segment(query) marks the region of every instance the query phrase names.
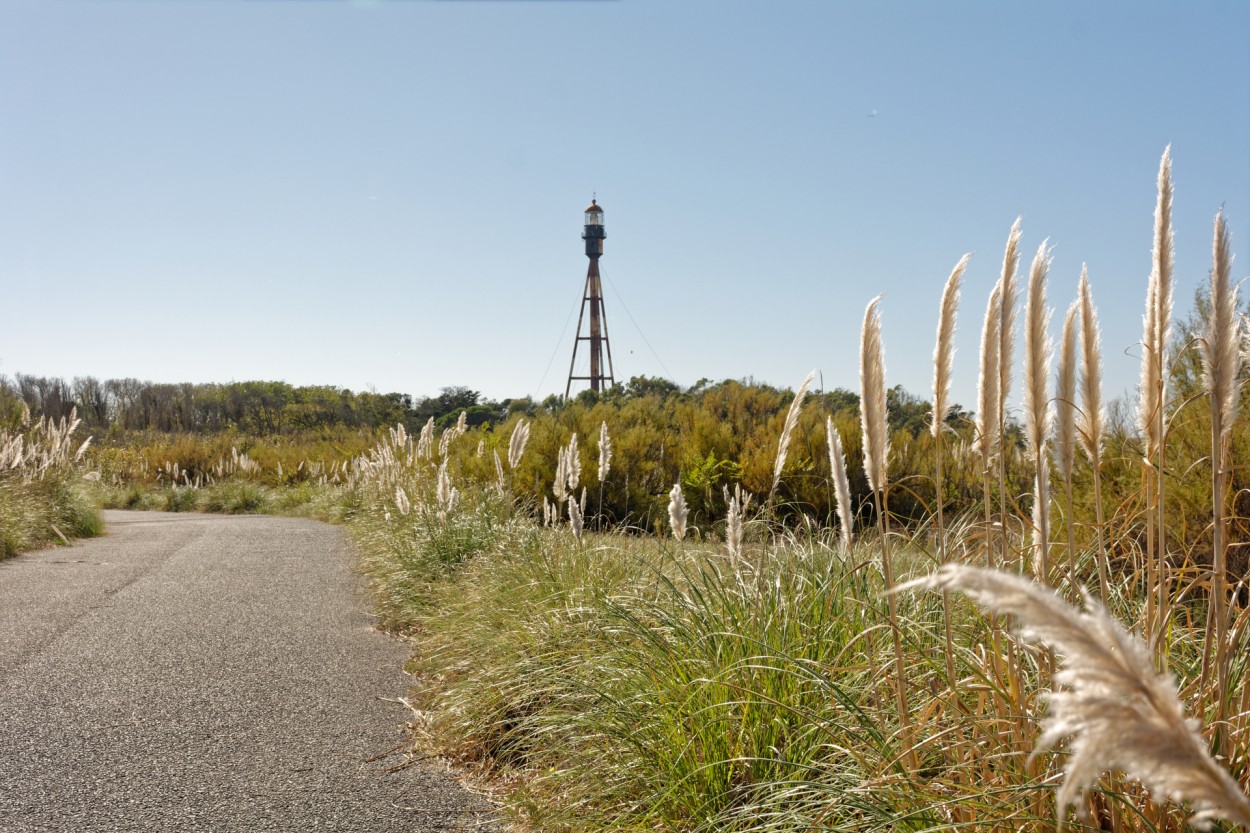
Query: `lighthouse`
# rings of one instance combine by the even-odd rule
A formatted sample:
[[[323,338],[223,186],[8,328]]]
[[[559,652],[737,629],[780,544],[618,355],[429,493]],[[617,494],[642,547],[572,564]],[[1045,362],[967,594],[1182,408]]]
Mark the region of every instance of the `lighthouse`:
[[[593,198],[591,203],[585,210],[585,219],[582,237],[585,244],[585,253],[589,261],[565,396],[569,397],[574,381],[588,381],[592,391],[598,393],[614,383],[612,362],[599,266],[606,236],[602,209]],[[589,354],[589,375],[583,376],[575,375],[578,349],[586,341]],[[588,322],[588,334],[583,335],[583,328]]]

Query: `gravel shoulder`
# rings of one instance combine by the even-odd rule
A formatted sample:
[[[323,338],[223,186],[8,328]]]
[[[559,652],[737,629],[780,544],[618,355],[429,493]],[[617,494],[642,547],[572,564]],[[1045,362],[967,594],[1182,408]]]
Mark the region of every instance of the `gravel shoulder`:
[[[487,803],[467,793],[431,762],[388,773],[402,759],[403,727],[409,713],[397,700],[411,683],[401,671],[409,646],[373,630],[367,597],[340,529],[299,519],[106,511],[107,537],[0,561],[0,832],[49,831],[431,831],[495,829]]]

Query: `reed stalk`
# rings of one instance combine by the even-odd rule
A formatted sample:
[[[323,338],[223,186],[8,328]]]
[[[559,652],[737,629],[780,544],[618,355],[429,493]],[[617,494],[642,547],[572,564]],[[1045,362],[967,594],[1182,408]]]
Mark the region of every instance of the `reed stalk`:
[[[603,517],[603,503],[605,483],[610,470],[612,451],[611,441],[606,421],[601,421],[599,441],[599,462],[597,476],[599,483],[599,503],[597,515],[598,523],[598,528],[602,529]]]
[[[840,436],[830,416],[826,418],[826,432],[829,458],[837,505],[836,510],[838,515],[840,528],[840,538],[843,548],[849,552],[852,542],[853,523],[850,488],[843,448]]]
[[[944,512],[945,488],[943,473],[943,438],[950,409],[949,395],[953,363],[956,320],[962,277],[972,255],[968,253],[962,256],[949,276],[942,292],[934,354],[933,406],[931,432],[934,439],[935,477],[936,541],[939,563],[947,563],[948,557]],[[953,688],[955,683],[954,652],[949,593],[942,594],[944,620],[947,682]]]
[[[1086,268],[1083,264],[1079,285],[1081,361],[1080,380],[1081,406],[1078,412],[1078,437],[1091,466],[1094,486],[1095,526],[1097,545],[1096,553],[1099,584],[1099,598],[1106,604],[1109,587],[1109,570],[1101,486],[1101,461],[1104,427],[1104,415],[1101,397],[1102,369],[1100,334],[1096,308],[1093,302]]]
[[[1201,679],[1204,687],[1215,676],[1216,724],[1222,726],[1227,716],[1228,687],[1227,636],[1229,627],[1227,606],[1226,519],[1224,510],[1230,430],[1239,406],[1242,332],[1237,316],[1238,290],[1230,281],[1231,260],[1226,222],[1222,212],[1216,215],[1213,245],[1213,264],[1210,280],[1210,309],[1205,336],[1199,342],[1203,371],[1203,382],[1210,401],[1213,530],[1212,574]]]
[[[891,628],[895,665],[895,692],[904,751],[903,759],[910,767],[915,761],[910,714],[907,695],[907,681],[895,593],[889,593],[895,583],[888,538],[887,458],[889,450],[884,358],[879,305],[881,296],[877,296],[867,305],[862,326],[860,356],[861,410],[865,471],[873,498],[879,526],[883,576],[887,593],[888,616]]]
[[[1077,361],[1078,321],[1080,313],[1080,297],[1069,306],[1064,319],[1060,342],[1056,400],[1054,444],[1056,466],[1063,481],[1065,505],[1067,538],[1067,574],[1070,594],[1076,595],[1078,585],[1076,567],[1075,519],[1073,509],[1073,472],[1076,449],[1076,367]]]
[[[679,541],[683,541],[686,534],[686,525],[688,513],[688,509],[679,483],[674,485],[669,494],[670,500],[668,507],[671,528],[674,538]]]
[[[999,347],[997,356],[998,392],[996,418],[998,423],[997,432],[1000,442],[1000,452],[997,459],[998,469],[1000,536],[1004,561],[1008,558],[1009,544],[1007,525],[1006,446],[1007,430],[1007,401],[1010,393],[1014,347],[1017,288],[1016,283],[1021,233],[1021,218],[1017,218],[1011,229],[1005,250],[1000,281]]]
[[[788,449],[793,432],[796,426],[802,405],[807,395],[809,387],[816,374],[814,368],[806,377],[800,386],[793,399],[788,410],[779,439],[772,483],[768,497],[770,502],[778,487],[788,454]]]
[[[1147,495],[1147,596],[1146,629],[1161,667],[1166,665],[1166,650],[1159,645],[1160,637],[1166,626],[1169,594],[1166,573],[1165,485],[1164,480],[1165,446],[1165,419],[1167,351],[1172,310],[1173,235],[1171,219],[1172,196],[1170,145],[1162,156],[1158,173],[1151,275],[1148,283],[1146,309],[1143,321],[1143,341],[1138,413],[1138,422],[1145,444],[1143,479]]]
[[[992,569],[996,568],[993,543],[990,538],[992,527],[992,504],[990,479],[994,464],[994,458],[999,442],[998,424],[999,398],[998,351],[1000,347],[999,331],[1001,324],[1001,282],[996,284],[989,298],[981,333],[980,366],[978,389],[978,407],[975,421],[977,449],[983,464],[982,472],[986,542],[986,567]]]
[[[1035,477],[1033,516],[1034,571],[1039,581],[1049,586],[1049,523],[1048,448],[1051,431],[1050,402],[1048,388],[1052,349],[1047,330],[1051,313],[1046,304],[1045,287],[1050,259],[1048,243],[1042,242],[1031,264],[1025,307],[1025,353],[1024,398],[1025,433],[1033,458]]]

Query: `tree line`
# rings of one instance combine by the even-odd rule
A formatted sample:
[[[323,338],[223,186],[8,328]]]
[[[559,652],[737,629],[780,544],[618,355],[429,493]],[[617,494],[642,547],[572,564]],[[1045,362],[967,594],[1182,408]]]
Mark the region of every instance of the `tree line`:
[[[221,383],[157,383],[131,378],[103,380],[90,376],[67,379],[18,373],[11,377],[0,375],[0,425],[17,421],[23,403],[33,415],[59,419],[76,409],[87,431],[99,433],[134,431],[210,434],[231,430],[261,436],[278,435],[335,428],[370,429],[402,423],[410,428],[470,409],[474,425],[506,417],[508,404],[483,400],[478,392],[462,387],[446,387],[438,396],[417,398],[399,393],[357,392],[329,385],[297,386],[278,381],[252,381]]]

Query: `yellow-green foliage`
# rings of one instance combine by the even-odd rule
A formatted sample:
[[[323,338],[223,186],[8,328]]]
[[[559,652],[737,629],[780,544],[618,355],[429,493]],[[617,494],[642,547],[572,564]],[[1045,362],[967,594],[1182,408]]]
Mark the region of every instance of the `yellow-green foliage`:
[[[465,472],[480,480],[493,479],[492,448],[506,458],[506,442],[518,420],[527,419],[533,425],[525,456],[511,480],[516,495],[539,504],[544,495],[550,500],[558,452],[577,432],[591,517],[600,513],[600,485],[594,477],[599,426],[606,421],[614,450],[611,472],[602,487],[602,523],[652,529],[664,516],[668,490],[680,481],[696,527],[707,530],[725,516],[724,488],[739,484],[752,494],[763,495],[770,489],[780,433],[793,392],[729,381],[687,393],[585,396],[551,410],[516,415],[483,436],[487,452],[481,459],[464,461]],[[864,474],[856,396],[841,391],[809,397],[793,434],[777,499],[779,518],[809,516],[828,522],[834,515],[834,501],[825,437],[825,417],[831,414],[843,440],[856,515],[872,516]],[[891,481],[900,484],[891,498],[891,513],[901,519],[919,521],[927,517],[935,499],[932,477],[933,438],[925,431],[925,403],[897,389],[890,392],[892,434]],[[945,499],[954,512],[967,508],[980,499],[980,466],[969,450],[971,426],[959,416],[949,423],[952,430],[943,447],[946,460]],[[1017,455],[1010,459],[1009,477],[1016,494],[1024,491],[1024,463]],[[473,443],[464,443],[462,453],[472,451]]]

